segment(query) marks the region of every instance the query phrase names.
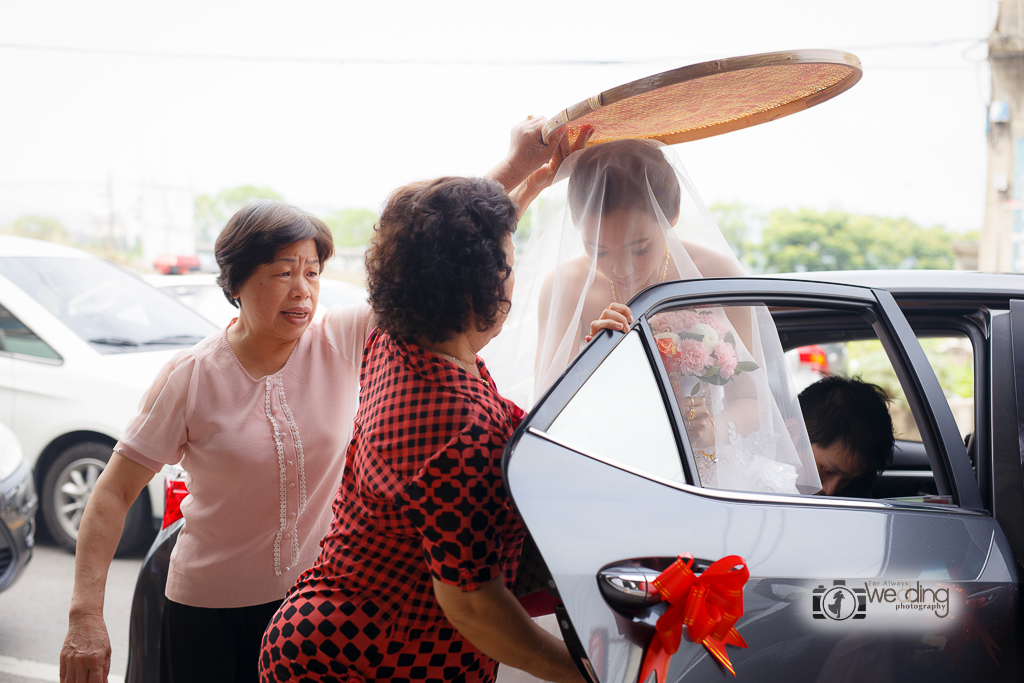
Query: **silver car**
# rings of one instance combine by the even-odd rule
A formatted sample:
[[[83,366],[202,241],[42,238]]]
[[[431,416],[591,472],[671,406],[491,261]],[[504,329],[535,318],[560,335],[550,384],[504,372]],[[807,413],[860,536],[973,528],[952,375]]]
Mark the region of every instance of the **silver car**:
[[[742,556],[751,574],[742,591],[743,612],[734,627],[748,647],[725,647],[739,681],[902,680],[1021,680],[1021,602],[1019,564],[1024,558],[1024,424],[1024,280],[1021,276],[897,271],[668,282],[644,291],[630,303],[637,322],[625,333],[604,331],[581,353],[525,419],[505,449],[505,482],[539,551],[540,583],[559,600],[557,623],[585,678],[595,683],[637,682],[668,605],[654,581],[682,555],[691,555],[697,573],[726,556]],[[701,487],[681,412],[647,319],[669,309],[692,306],[767,306],[785,350],[826,344],[844,357],[842,366],[873,381],[884,375],[899,398],[892,412],[899,432],[893,465],[878,477],[869,495],[857,498],[758,493]],[[140,575],[132,624],[128,682],[158,680],[161,591],[174,534],[168,532],[154,545]],[[667,669],[667,681],[724,681],[724,666],[685,634]],[[649,469],[655,449],[659,462],[672,463],[679,476],[672,479]],[[598,439],[566,416],[581,416],[605,426]],[[628,356],[632,375],[607,371]],[[644,409],[621,410],[624,401]]]

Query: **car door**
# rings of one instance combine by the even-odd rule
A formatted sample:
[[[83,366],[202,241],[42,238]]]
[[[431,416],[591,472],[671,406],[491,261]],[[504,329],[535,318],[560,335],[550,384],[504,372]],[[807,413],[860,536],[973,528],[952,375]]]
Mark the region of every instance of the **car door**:
[[[24,380],[19,376],[20,370],[26,363],[57,364],[61,362],[60,356],[6,307],[0,302],[0,421],[14,429],[16,417],[15,412],[17,402],[18,386],[24,384]]]
[[[35,375],[40,369],[45,373],[62,364],[63,360],[58,352],[42,338],[16,313],[17,309],[11,301],[18,293],[11,295],[12,287],[0,281],[0,295],[10,295],[0,297],[0,420],[17,433],[32,462],[38,452],[36,443],[24,437],[25,422],[19,414],[26,390],[36,392],[46,386],[45,380],[39,381]]]
[[[629,332],[600,334],[541,399],[510,442],[505,455],[506,484],[552,576],[553,587],[560,598],[559,625],[582,671],[600,683],[636,681],[665,603],[654,603],[651,580],[680,554],[691,553],[700,569],[725,556],[743,557],[751,575],[743,590],[744,613],[735,626],[749,647],[726,647],[739,679],[773,681],[942,679],[955,680],[998,679],[1016,672],[1017,578],[1013,554],[998,524],[983,507],[967,454],[937,381],[909,325],[888,292],[856,287],[750,278],[669,283],[648,290],[630,303],[637,321]],[[838,317],[856,316],[874,328],[901,382],[917,421],[942,503],[777,494],[703,487],[680,408],[650,327],[652,315],[686,306],[760,306],[801,307]],[[703,646],[684,638],[669,667],[667,680],[721,680],[724,671]],[[829,617],[822,593],[849,593],[853,612]],[[932,601],[927,608],[910,605],[914,586]],[[783,369],[763,368],[779,383],[787,380]],[[941,595],[946,597],[947,614],[939,614]]]
[[[1000,522],[1018,559],[1024,558],[1024,451],[1024,413],[1019,406],[1024,406],[1024,300],[1010,300],[1008,310],[994,311],[991,320],[991,416],[989,421],[992,431],[990,442],[991,460],[979,456],[979,469],[987,486],[982,490],[990,499],[996,520]]]
[[[10,315],[9,311],[0,304],[0,424],[11,425],[13,417],[14,401],[13,371],[14,355],[9,349],[6,340],[9,331],[15,327],[16,323]]]

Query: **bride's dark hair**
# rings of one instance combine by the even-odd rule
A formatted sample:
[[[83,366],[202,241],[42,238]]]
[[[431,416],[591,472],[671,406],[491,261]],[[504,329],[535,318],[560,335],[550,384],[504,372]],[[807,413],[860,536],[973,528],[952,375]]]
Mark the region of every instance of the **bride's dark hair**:
[[[675,172],[657,145],[645,140],[618,140],[594,146],[583,151],[571,172],[568,188],[568,199],[574,222],[579,223],[585,213],[599,208],[602,216],[617,210],[641,210],[652,213],[648,187],[655,197],[666,219],[671,225],[678,218],[680,203],[680,186]],[[594,186],[598,183],[604,184],[600,207],[591,205],[600,189]]]

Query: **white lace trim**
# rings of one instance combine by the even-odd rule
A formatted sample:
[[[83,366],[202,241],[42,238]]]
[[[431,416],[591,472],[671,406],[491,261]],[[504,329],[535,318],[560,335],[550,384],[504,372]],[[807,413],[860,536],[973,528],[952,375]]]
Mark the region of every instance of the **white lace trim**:
[[[781,493],[798,493],[796,486],[797,475],[796,468],[791,464],[780,462],[775,459],[780,434],[772,434],[764,430],[757,430],[745,436],[740,435],[734,424],[730,421],[728,427],[728,443],[717,448],[717,487],[725,489]]]
[[[280,403],[289,425],[296,451],[299,486],[299,508],[296,517],[296,524],[292,532],[292,557],[291,564],[297,564],[299,557],[299,544],[297,530],[298,517],[304,512],[307,500],[306,485],[304,474],[304,456],[299,431],[287,402],[281,377],[277,376],[273,380],[270,376],[265,379],[265,412],[273,430],[273,434],[278,456],[280,491],[279,527],[275,535],[274,550],[274,567],[276,576],[281,576],[281,542],[287,526],[287,470],[283,447],[277,422],[273,416],[271,405],[271,397],[272,387],[277,384]]]

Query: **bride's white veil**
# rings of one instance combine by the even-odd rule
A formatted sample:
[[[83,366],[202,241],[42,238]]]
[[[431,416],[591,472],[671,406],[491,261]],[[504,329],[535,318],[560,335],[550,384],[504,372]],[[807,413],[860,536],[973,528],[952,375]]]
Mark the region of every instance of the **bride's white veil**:
[[[561,166],[552,185],[543,195],[521,254],[516,256],[513,304],[502,331],[482,352],[501,393],[528,410],[582,348],[591,323],[612,301],[627,302],[642,289],[666,280],[745,275],[674,151],[654,141],[624,140],[597,145],[572,154]],[[674,369],[673,385],[685,413],[691,391],[705,401],[713,416],[714,445],[699,443],[690,435],[691,446],[717,458],[716,472],[701,471],[702,484],[724,488],[811,493],[821,487],[793,386],[771,316],[763,305],[728,308],[692,309],[656,316],[650,321],[654,331],[680,348],[696,340],[701,330],[717,330],[702,339],[706,364],[679,374],[678,356],[663,355],[663,362]],[[712,323],[693,332],[694,320]]]

